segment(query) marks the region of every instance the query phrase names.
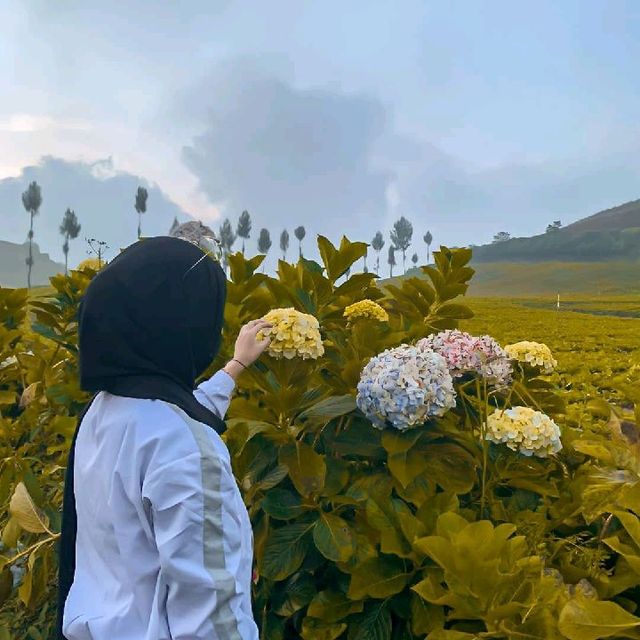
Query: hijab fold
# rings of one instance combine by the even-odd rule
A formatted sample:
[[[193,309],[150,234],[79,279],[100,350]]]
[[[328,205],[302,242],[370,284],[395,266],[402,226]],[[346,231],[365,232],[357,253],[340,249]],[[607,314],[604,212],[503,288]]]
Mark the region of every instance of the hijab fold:
[[[199,403],[193,394],[196,380],[212,362],[220,346],[226,288],[226,277],[220,265],[212,259],[203,259],[203,251],[196,245],[178,238],[157,237],[138,242],[124,251],[96,275],[88,287],[79,307],[79,356],[81,389],[96,393],[103,391],[126,397],[164,401],[176,405],[192,418],[210,426],[220,434],[225,430],[224,421]],[[77,522],[74,488],[74,461],[77,436],[91,401],[80,415],[69,453],[65,482],[59,556],[58,639],[65,640],[62,630],[64,605],[74,577]]]

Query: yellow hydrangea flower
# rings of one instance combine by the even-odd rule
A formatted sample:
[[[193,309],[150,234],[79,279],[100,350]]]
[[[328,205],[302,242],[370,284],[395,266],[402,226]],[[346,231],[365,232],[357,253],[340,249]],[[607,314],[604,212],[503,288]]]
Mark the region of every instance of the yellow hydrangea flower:
[[[271,311],[264,316],[264,320],[272,324],[272,328],[259,332],[259,336],[271,337],[271,342],[267,350],[268,354],[275,358],[281,358],[292,359],[297,356],[306,359],[316,359],[324,354],[324,348],[319,329],[319,322],[314,316],[300,312],[293,308],[278,308]]]
[[[517,406],[506,410],[497,410],[488,417],[486,439],[497,444],[506,444],[508,448],[527,456],[546,457],[556,453],[562,449],[560,428],[550,417],[545,414],[528,407]]]
[[[365,299],[347,306],[344,311],[344,316],[348,321],[350,323],[359,319],[367,319],[382,322],[388,321],[389,317],[385,309],[375,302],[369,299]]]
[[[542,369],[546,373],[552,373],[557,366],[557,362],[554,358],[550,349],[546,344],[529,341],[522,341],[507,346],[504,348],[507,354],[510,359],[529,364],[530,366]]]

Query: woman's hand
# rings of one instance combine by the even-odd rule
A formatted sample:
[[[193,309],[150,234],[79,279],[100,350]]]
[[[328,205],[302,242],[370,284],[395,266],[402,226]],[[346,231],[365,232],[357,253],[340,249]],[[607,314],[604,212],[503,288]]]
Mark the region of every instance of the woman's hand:
[[[270,338],[257,339],[257,333],[263,329],[271,328],[271,324],[261,319],[257,319],[249,322],[242,327],[235,344],[233,359],[223,368],[232,378],[236,379],[241,372],[255,362],[268,346],[270,343]]]

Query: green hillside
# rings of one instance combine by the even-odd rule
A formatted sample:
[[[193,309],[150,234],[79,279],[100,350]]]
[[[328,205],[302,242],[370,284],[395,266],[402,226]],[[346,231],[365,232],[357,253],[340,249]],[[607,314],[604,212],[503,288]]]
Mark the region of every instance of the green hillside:
[[[630,260],[640,260],[640,199],[598,213],[578,221],[564,228],[553,229],[544,234],[526,238],[514,238],[484,246],[474,247],[474,262],[542,262],[547,261],[570,262],[588,262]]]
[[[479,298],[492,297],[508,298],[555,297],[559,294],[563,297],[580,296],[616,296],[634,294],[640,294],[640,261],[612,261],[610,262],[569,262],[511,263],[502,262],[490,263],[474,262],[472,266],[476,271],[471,283],[468,295]],[[406,277],[412,276],[425,277],[420,269],[411,268]],[[382,284],[393,281],[383,278]],[[403,275],[392,279],[401,280]]]
[[[18,244],[0,240],[0,285],[7,287],[26,287],[27,271],[25,261],[28,255],[28,243]],[[51,276],[64,271],[64,266],[52,260],[48,254],[40,251],[38,245],[34,243],[33,248],[33,255],[34,263],[32,273],[32,282],[34,286],[47,285]]]

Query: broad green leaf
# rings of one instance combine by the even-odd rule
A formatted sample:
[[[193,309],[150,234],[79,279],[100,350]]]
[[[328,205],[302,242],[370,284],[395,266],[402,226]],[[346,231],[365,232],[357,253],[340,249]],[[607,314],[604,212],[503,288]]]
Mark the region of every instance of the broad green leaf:
[[[434,480],[446,491],[452,491],[458,494],[468,493],[473,487],[477,478],[477,461],[464,449],[458,445],[451,443],[443,443],[441,444],[429,444],[422,448],[422,452],[429,469],[429,477]]]
[[[597,640],[614,636],[624,637],[624,632],[640,627],[640,619],[613,602],[592,600],[582,597],[576,597],[568,602],[562,609],[559,619],[559,630],[570,640]]]
[[[480,636],[477,634],[468,633],[452,630],[439,629],[431,632],[428,636],[426,640],[479,640]]]
[[[436,312],[438,316],[445,318],[456,319],[468,319],[474,317],[473,311],[464,305],[453,303],[447,303],[438,307]]]
[[[24,484],[21,481],[17,486],[11,499],[9,509],[12,516],[24,530],[33,533],[42,533],[47,532],[49,524],[46,515],[36,507]]]
[[[306,496],[320,492],[324,486],[326,474],[326,465],[323,456],[315,452],[313,448],[304,442],[298,440],[293,444],[287,445],[280,450],[279,459],[289,470],[289,475],[295,487],[301,495]]]
[[[301,413],[298,417],[303,420],[314,420],[318,419],[327,420],[347,414],[355,410],[356,408],[355,398],[351,395],[344,395],[340,396],[333,396],[320,401]]]
[[[410,606],[411,610],[411,627],[414,634],[418,636],[422,636],[436,629],[440,629],[444,626],[445,616],[443,607],[427,602],[415,592],[411,594]]]
[[[276,598],[275,593],[271,599],[274,612],[281,616],[290,617],[310,603],[316,594],[317,590],[313,576],[307,573],[299,572],[290,579],[277,586],[282,588],[282,599],[275,602]]]
[[[382,555],[361,563],[351,575],[351,581],[348,596],[355,600],[362,599],[367,596],[374,598],[386,598],[401,592],[406,586],[409,576],[405,571],[405,564],[397,557],[389,555]]]
[[[391,616],[386,602],[371,602],[366,608],[363,613],[359,614],[349,626],[348,640],[391,640]]]
[[[259,573],[272,580],[283,580],[298,570],[303,561],[308,549],[310,538],[309,534],[313,525],[307,522],[300,522],[286,525],[278,528],[272,528],[269,532],[263,551],[259,559]]]
[[[335,640],[343,634],[347,627],[346,623],[328,623],[325,621],[310,617],[306,617],[303,621],[302,625],[301,636],[303,640]]]
[[[281,520],[290,520],[300,515],[306,511],[308,507],[302,505],[300,496],[286,489],[275,488],[268,491],[261,503],[262,509],[272,517]]]
[[[0,572],[0,606],[9,598],[12,592],[13,588],[13,575],[9,569],[5,567]]]
[[[17,399],[17,394],[15,391],[7,390],[0,390],[0,405],[11,405],[15,403]]]
[[[340,621],[348,615],[362,611],[364,602],[351,600],[347,596],[340,592],[332,590],[325,590],[316,594],[309,606],[307,613],[311,617],[316,618],[328,623]]]
[[[351,557],[353,553],[354,541],[351,529],[346,521],[342,518],[331,513],[321,513],[320,517],[314,526],[313,535],[314,542],[319,551],[327,558],[335,562],[347,562]]]

